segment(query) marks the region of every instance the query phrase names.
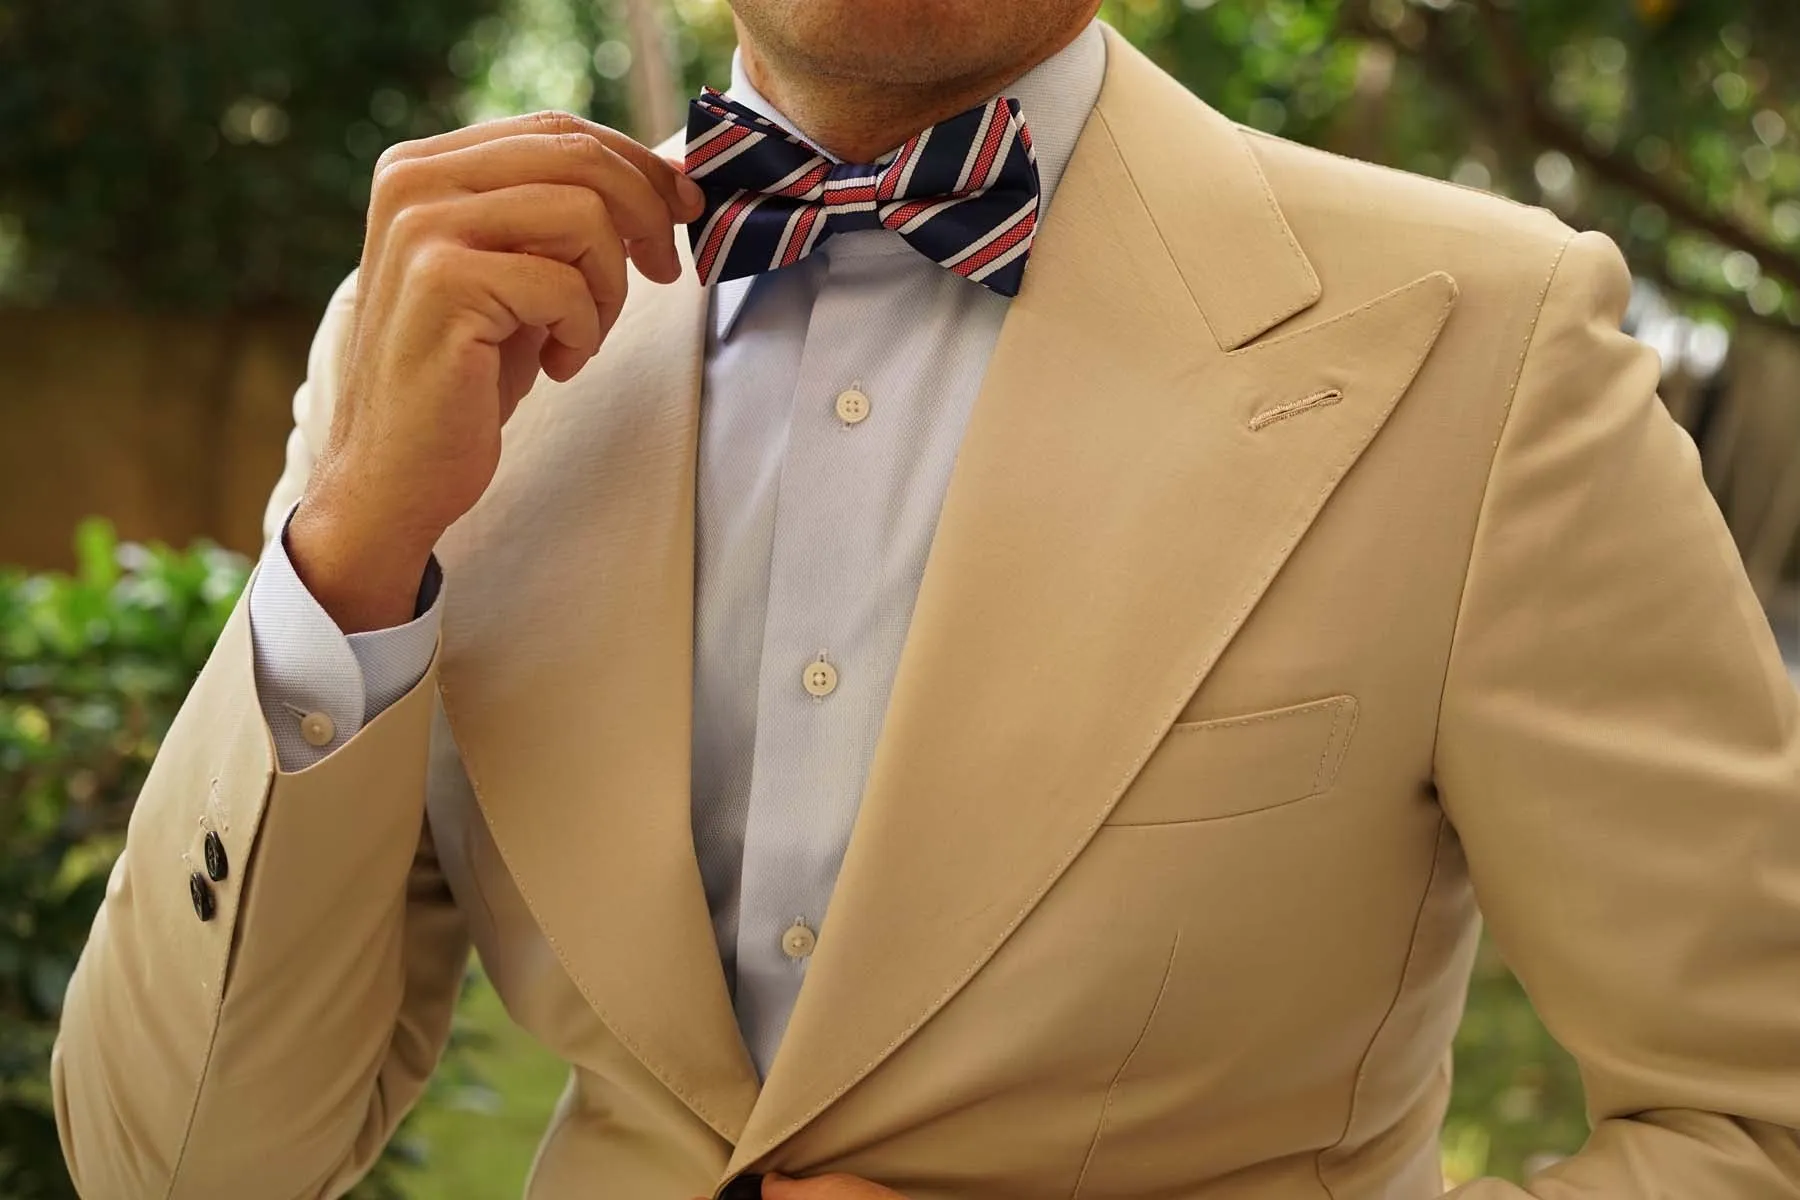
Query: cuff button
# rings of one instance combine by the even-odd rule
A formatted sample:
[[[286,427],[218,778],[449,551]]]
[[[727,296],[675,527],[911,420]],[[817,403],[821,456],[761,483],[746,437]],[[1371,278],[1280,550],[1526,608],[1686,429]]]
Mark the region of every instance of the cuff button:
[[[189,883],[190,895],[196,915],[203,922],[211,921],[216,912],[216,906],[212,888],[205,878],[198,871],[190,874]]]
[[[221,839],[216,831],[208,830],[204,840],[204,857],[207,875],[215,882],[226,880],[229,872],[228,858]]]
[[[312,712],[305,714],[300,723],[301,733],[307,743],[316,748],[327,747],[335,737],[335,725],[330,716],[323,712]]]

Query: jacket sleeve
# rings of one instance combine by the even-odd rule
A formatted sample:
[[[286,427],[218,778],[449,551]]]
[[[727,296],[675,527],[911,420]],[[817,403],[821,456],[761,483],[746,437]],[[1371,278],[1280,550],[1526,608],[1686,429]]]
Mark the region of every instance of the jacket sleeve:
[[[265,544],[280,536],[289,512],[302,495],[319,453],[329,435],[356,303],[358,273],[353,270],[330,297],[309,351],[305,378],[296,391],[292,407],[295,424],[287,439],[283,472],[273,489],[264,513],[263,528]]]
[[[437,865],[425,821],[426,767],[436,668],[335,752],[299,774],[280,773],[258,698],[247,598],[240,603],[168,734],[135,807],[125,844],[68,993],[51,1069],[57,1121],[73,1179],[85,1200],[209,1200],[252,1195],[267,1200],[339,1196],[367,1170],[430,1075],[445,1042],[467,957],[467,932]],[[208,833],[225,848],[224,878],[205,885],[213,901],[204,920],[189,893],[192,877],[205,878]],[[312,371],[335,364],[336,350],[315,345]],[[329,316],[319,339],[334,335]]]
[[[1768,1200],[1800,1191],[1800,850],[1800,739],[1794,689],[1723,521],[1703,484],[1696,449],[1657,401],[1657,357],[1618,331],[1630,288],[1623,260],[1605,237],[1581,234],[1569,244],[1543,308],[1497,451],[1479,523],[1443,696],[1436,769],[1440,798],[1465,846],[1476,891],[1497,943],[1554,1036],[1579,1060],[1594,1132],[1585,1149],[1524,1185],[1480,1180],[1452,1194],[1464,1200]]]

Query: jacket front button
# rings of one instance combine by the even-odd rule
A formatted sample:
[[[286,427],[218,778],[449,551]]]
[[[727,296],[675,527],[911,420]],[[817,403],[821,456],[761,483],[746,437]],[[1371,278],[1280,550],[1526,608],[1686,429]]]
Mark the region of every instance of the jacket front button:
[[[210,921],[216,913],[215,901],[212,888],[203,875],[194,871],[189,878],[190,895],[196,914],[202,922]]]
[[[716,1200],[760,1200],[762,1178],[760,1174],[745,1173],[737,1176],[726,1183],[716,1194]]]
[[[208,830],[204,840],[204,856],[207,873],[211,880],[217,882],[225,880],[228,874],[228,859],[222,841],[216,831]]]

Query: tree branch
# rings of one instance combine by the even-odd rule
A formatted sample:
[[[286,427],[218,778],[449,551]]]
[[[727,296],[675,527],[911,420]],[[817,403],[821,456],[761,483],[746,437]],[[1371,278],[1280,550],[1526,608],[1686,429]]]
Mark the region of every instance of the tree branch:
[[[1725,215],[1713,212],[1674,181],[1645,170],[1630,159],[1600,145],[1544,103],[1528,60],[1507,15],[1490,0],[1476,0],[1514,95],[1502,99],[1490,93],[1470,63],[1445,48],[1440,13],[1418,8],[1426,33],[1421,43],[1410,42],[1373,19],[1363,4],[1346,9],[1346,30],[1358,37],[1379,41],[1419,63],[1435,84],[1460,101],[1468,112],[1494,135],[1522,149],[1554,149],[1567,155],[1601,182],[1659,206],[1675,223],[1704,234],[1728,248],[1751,254],[1767,274],[1800,289],[1800,256]],[[1777,324],[1740,304],[1730,304],[1734,311],[1765,324]],[[1692,295],[1695,289],[1684,287],[1679,290]]]
[[[1730,217],[1707,208],[1677,184],[1643,168],[1629,158],[1600,145],[1546,104],[1512,17],[1491,0],[1475,0],[1512,87],[1518,118],[1538,141],[1584,165],[1600,180],[1637,194],[1662,208],[1672,219],[1709,236],[1723,245],[1752,255],[1767,273],[1800,288],[1800,258]]]

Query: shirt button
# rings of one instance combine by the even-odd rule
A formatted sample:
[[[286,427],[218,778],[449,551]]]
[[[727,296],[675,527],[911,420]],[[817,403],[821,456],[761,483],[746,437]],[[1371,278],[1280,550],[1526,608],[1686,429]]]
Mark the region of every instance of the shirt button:
[[[869,397],[860,390],[853,388],[841,392],[836,399],[835,410],[839,418],[848,425],[857,425],[870,416],[871,404]]]
[[[215,900],[211,886],[199,872],[193,872],[189,879],[190,896],[195,912],[201,922],[209,922],[216,912]]]
[[[300,722],[301,733],[307,743],[316,748],[322,748],[328,746],[335,736],[335,726],[331,717],[323,712],[312,712],[305,715]]]
[[[813,951],[816,945],[816,934],[802,922],[797,922],[784,932],[781,941],[783,952],[791,959],[800,959],[808,957]]]
[[[838,673],[831,663],[822,659],[808,665],[803,675],[803,684],[807,692],[816,698],[822,698],[830,695],[835,689],[838,683]]]

